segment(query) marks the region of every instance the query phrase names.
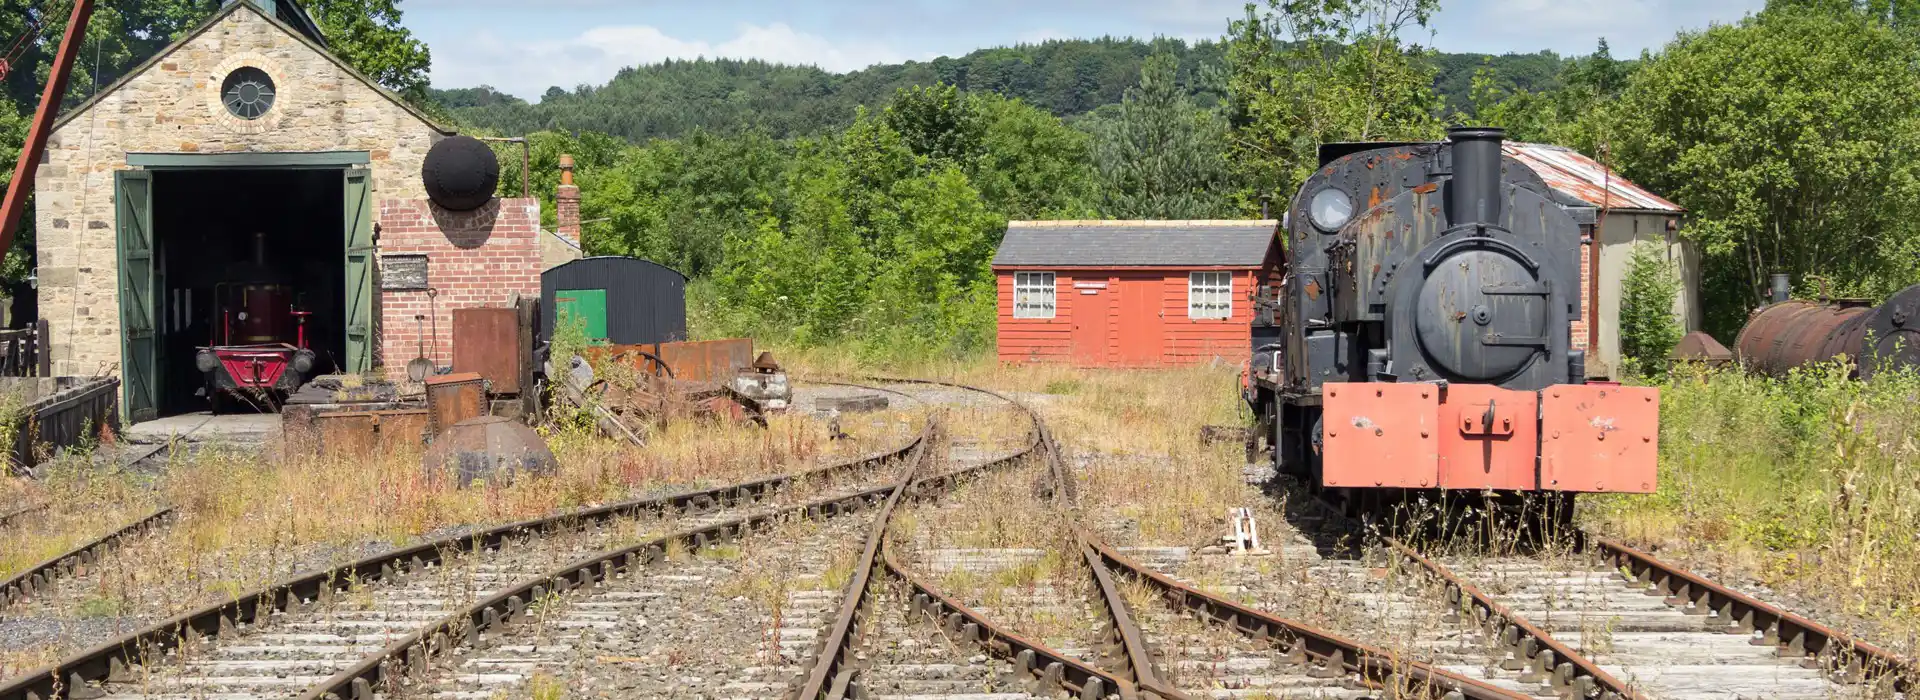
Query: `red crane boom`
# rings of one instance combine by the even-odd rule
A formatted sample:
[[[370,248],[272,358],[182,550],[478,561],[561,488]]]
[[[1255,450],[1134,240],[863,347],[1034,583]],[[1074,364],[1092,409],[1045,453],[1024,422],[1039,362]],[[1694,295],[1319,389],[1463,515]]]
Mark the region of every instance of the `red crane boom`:
[[[94,7],[94,0],[75,0],[68,24],[24,144],[21,151],[4,199],[0,204],[0,257],[9,250],[24,211],[27,197],[32,190],[37,169],[65,93],[80,44]]]

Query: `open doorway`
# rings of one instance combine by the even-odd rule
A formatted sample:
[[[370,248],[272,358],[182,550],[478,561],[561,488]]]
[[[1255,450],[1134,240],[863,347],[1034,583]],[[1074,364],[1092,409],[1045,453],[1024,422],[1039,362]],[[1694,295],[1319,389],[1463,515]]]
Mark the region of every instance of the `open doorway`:
[[[160,416],[208,410],[212,406],[205,375],[194,361],[199,347],[254,341],[234,329],[249,305],[241,296],[271,287],[276,295],[271,304],[251,303],[255,320],[271,307],[275,326],[292,344],[300,334],[316,360],[310,376],[332,372],[345,357],[344,303],[343,177],[340,169],[216,169],[153,172],[154,300],[156,407]]]

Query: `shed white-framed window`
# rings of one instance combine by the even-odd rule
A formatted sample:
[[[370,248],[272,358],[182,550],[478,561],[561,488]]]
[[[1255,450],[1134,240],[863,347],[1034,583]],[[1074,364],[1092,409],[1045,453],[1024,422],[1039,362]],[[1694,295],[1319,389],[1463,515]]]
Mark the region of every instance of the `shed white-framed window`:
[[[1055,272],[1016,272],[1014,290],[1014,318],[1031,319],[1051,319],[1055,317],[1056,309]]]
[[[1189,319],[1229,319],[1232,315],[1232,273],[1228,271],[1198,271],[1190,273],[1189,284]]]

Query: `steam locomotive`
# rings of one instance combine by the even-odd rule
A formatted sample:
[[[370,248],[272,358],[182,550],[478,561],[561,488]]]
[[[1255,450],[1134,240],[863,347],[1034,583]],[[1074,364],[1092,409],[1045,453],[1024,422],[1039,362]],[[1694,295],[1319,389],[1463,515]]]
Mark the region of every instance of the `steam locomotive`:
[[[215,411],[237,402],[272,408],[301,386],[315,367],[316,355],[308,346],[305,323],[311,313],[298,309],[294,287],[281,282],[275,269],[267,265],[265,234],[255,233],[252,260],[234,268],[231,278],[244,281],[215,284],[213,336],[209,345],[197,348],[194,367],[205,376],[207,393]]]
[[[1270,448],[1276,471],[1363,501],[1466,490],[1504,494],[1603,492],[1648,493],[1656,487],[1658,390],[1586,381],[1584,351],[1573,349],[1570,329],[1579,316],[1581,228],[1533,170],[1502,154],[1503,130],[1458,127],[1441,143],[1326,144],[1320,150],[1321,167],[1305,181],[1286,213],[1287,258],[1281,282],[1257,292],[1253,346],[1243,391],[1256,419],[1250,453]]]

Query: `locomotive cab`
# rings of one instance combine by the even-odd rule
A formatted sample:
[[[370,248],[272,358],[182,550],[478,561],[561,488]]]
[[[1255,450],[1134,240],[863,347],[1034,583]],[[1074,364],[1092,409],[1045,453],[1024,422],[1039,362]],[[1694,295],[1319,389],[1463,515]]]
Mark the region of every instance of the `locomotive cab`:
[[[1652,491],[1657,433],[1657,397],[1652,389],[1584,384],[1584,352],[1572,348],[1571,325],[1580,315],[1580,226],[1536,173],[1502,153],[1504,134],[1497,128],[1460,128],[1441,143],[1342,145],[1322,149],[1323,166],[1303,183],[1287,214],[1288,257],[1285,281],[1269,301],[1271,322],[1256,322],[1246,390],[1257,420],[1256,433],[1270,440],[1276,469],[1320,487],[1363,490]]]

